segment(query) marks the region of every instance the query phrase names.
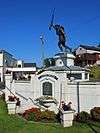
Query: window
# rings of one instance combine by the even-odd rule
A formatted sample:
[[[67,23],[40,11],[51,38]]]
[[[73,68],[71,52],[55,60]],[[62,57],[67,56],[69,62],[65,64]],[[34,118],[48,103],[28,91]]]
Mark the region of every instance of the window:
[[[73,73],[71,74],[67,74],[67,78],[74,77],[74,79],[78,80],[76,79],[82,79],[82,74],[80,73]]]
[[[43,85],[43,95],[52,96],[52,84],[49,82],[44,82]]]
[[[81,46],[80,49],[81,50],[82,50]]]
[[[18,65],[18,68],[21,68],[21,65]]]
[[[85,73],[85,79],[88,79],[88,73]]]
[[[58,62],[61,64],[62,64],[62,61]]]

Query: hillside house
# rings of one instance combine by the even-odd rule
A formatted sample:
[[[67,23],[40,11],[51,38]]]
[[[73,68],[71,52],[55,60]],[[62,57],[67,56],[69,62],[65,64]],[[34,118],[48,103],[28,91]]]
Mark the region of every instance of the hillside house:
[[[100,47],[91,46],[81,45],[75,50],[76,59],[75,60],[75,65],[82,66],[83,67],[87,66],[100,65]]]

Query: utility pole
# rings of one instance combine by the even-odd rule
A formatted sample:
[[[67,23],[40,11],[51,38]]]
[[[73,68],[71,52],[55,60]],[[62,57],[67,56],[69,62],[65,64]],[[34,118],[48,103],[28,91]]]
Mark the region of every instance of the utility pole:
[[[40,36],[41,44],[41,60],[43,67],[44,65],[44,37],[43,32]]]

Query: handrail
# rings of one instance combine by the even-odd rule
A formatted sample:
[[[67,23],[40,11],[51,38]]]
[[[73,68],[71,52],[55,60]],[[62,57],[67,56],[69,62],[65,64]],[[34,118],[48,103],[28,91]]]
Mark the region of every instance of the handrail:
[[[1,89],[0,92],[4,93],[3,89],[2,91]]]
[[[6,89],[7,87],[7,91],[8,89],[12,95],[16,97],[14,93],[6,86],[4,85]]]
[[[0,82],[0,90],[3,90],[5,88],[4,83],[5,82]],[[4,88],[3,89],[3,87],[4,87]]]
[[[2,85],[8,90],[9,90],[12,95],[16,97],[16,96],[6,85]],[[16,92],[17,96],[18,95],[26,100],[27,100],[29,99]],[[0,89],[0,91],[1,91],[1,90]]]
[[[46,110],[46,108],[42,107],[38,104],[34,102],[32,98],[28,97],[30,98],[27,98],[20,94],[16,92],[15,93],[27,101],[29,100],[27,99],[30,99],[34,105],[35,105],[41,108],[41,109]],[[8,90],[9,90],[12,95],[16,97],[14,93],[6,86],[4,85],[7,89]]]
[[[34,102],[32,98],[29,97],[29,98],[33,103],[34,104],[44,110],[46,110],[46,108],[42,107],[38,104]]]
[[[17,92],[15,93],[18,95],[27,101],[28,101],[28,98],[25,97]]]

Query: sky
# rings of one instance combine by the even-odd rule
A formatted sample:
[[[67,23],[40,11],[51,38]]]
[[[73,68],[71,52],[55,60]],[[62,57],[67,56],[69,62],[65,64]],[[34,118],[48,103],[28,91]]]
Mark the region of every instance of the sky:
[[[44,57],[53,57],[56,53],[60,52],[60,51],[57,44],[58,40],[58,38],[55,32],[52,28],[51,32],[48,28],[49,23],[50,24],[52,12],[55,7],[55,13],[54,24],[59,24],[63,26],[65,30],[66,34],[66,44],[73,49],[78,47],[80,44],[91,45],[98,45],[100,42],[100,0],[0,0],[0,48],[5,50],[12,54],[15,58],[23,60],[26,62],[36,62],[40,67],[42,60],[41,62],[42,54],[42,50],[41,42],[40,38],[41,34],[44,34]]]

